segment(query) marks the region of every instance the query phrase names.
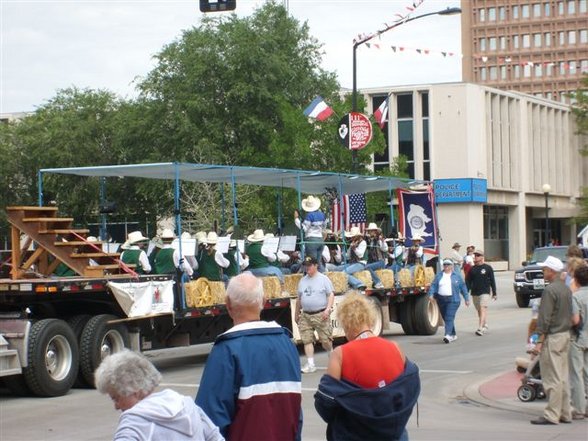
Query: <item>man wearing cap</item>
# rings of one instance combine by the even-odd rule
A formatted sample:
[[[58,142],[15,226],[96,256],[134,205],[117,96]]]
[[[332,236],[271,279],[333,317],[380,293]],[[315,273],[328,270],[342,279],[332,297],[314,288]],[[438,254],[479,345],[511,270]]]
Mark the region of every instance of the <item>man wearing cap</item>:
[[[545,281],[549,283],[543,292],[539,309],[536,331],[538,336],[536,349],[540,351],[540,361],[542,382],[548,401],[542,417],[531,421],[531,424],[548,425],[554,425],[561,422],[570,423],[572,419],[572,411],[570,401],[569,378],[569,353],[572,312],[572,293],[562,280],[561,273],[564,269],[562,261],[552,256],[548,256],[544,262],[537,264],[542,267]]]
[[[449,343],[457,340],[457,338],[454,321],[456,313],[461,303],[460,294],[463,296],[466,304],[469,308],[470,300],[466,285],[460,274],[454,271],[452,259],[443,259],[443,272],[437,273],[431,285],[428,295],[436,300],[443,319],[445,323],[445,335],[443,339],[443,343]]]
[[[295,310],[295,320],[298,326],[307,361],[306,365],[300,370],[304,373],[311,373],[316,371],[314,360],[314,332],[318,334],[320,343],[327,352],[332,351],[332,330],[330,318],[334,301],[334,288],[329,278],[318,271],[318,263],[315,257],[305,256],[304,265],[306,269],[306,275],[300,280],[297,291],[298,295]]]
[[[457,242],[456,241],[453,245],[452,250],[450,253],[450,259],[452,260],[454,269],[456,271],[459,273],[462,267],[463,263],[463,258],[460,253],[459,251],[461,247],[461,245]]]
[[[319,271],[324,273],[324,266],[321,258],[324,246],[323,231],[325,227],[326,219],[325,215],[319,210],[321,205],[321,200],[317,197],[311,195],[301,201],[302,208],[306,213],[303,223],[301,222],[298,210],[295,210],[294,215],[295,224],[298,228],[303,230],[304,234],[305,255],[311,256],[315,258],[319,264]]]
[[[134,271],[139,274],[150,273],[152,268],[147,255],[144,249],[145,249],[149,241],[149,239],[143,236],[140,231],[136,231],[129,233],[127,241],[128,247],[124,250],[120,256],[122,262],[128,265],[135,265]]]
[[[487,314],[487,310],[489,305],[490,299],[496,300],[497,296],[496,284],[492,267],[484,262],[484,253],[481,249],[474,250],[474,265],[466,277],[466,283],[473,298],[473,303],[476,308],[479,319],[479,328],[475,331],[475,335],[482,336],[488,331]]]

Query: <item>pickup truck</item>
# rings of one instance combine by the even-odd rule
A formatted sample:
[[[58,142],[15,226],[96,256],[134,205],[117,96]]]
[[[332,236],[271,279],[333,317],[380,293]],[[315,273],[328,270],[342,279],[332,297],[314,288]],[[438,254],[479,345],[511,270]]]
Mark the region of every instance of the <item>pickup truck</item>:
[[[540,247],[535,249],[529,261],[522,262],[523,268],[517,269],[514,274],[514,279],[513,286],[516,298],[517,304],[520,308],[528,307],[530,300],[541,296],[546,284],[543,275],[542,269],[537,263],[542,262],[550,255],[558,258],[565,264],[567,259],[566,254],[568,246],[553,246],[551,247]]]

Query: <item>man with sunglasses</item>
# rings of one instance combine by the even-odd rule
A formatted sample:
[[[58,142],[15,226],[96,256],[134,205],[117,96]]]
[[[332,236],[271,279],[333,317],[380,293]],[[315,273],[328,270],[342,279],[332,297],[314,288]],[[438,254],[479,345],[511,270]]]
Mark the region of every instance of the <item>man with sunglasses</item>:
[[[471,295],[479,317],[479,327],[474,333],[479,336],[483,336],[488,331],[487,316],[487,309],[491,299],[495,301],[497,297],[496,284],[492,267],[484,262],[484,252],[478,249],[474,251],[474,265],[466,276],[466,283]]]

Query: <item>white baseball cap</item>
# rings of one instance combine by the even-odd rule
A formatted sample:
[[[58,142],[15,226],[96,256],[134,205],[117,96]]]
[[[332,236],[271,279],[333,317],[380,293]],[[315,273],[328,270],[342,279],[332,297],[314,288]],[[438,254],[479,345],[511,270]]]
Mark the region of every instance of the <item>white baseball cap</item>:
[[[556,272],[560,272],[564,270],[564,265],[561,260],[557,258],[552,256],[548,256],[545,260],[544,262],[538,263],[538,266],[542,267],[546,267],[551,269]]]

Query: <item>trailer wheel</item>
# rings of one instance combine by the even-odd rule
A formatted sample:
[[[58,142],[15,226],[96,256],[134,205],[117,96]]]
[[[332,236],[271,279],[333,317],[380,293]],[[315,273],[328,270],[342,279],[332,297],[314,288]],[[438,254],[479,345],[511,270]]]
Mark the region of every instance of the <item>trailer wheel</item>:
[[[415,329],[417,335],[433,335],[437,332],[440,313],[437,303],[431,300],[428,295],[422,295],[412,301],[413,309],[413,322]]]
[[[70,328],[64,321],[56,319],[45,319],[36,322],[31,326],[28,345],[28,366],[23,369],[24,379],[31,392],[36,395],[51,397],[64,395],[70,390],[77,376],[79,355],[77,339]]]
[[[92,317],[87,323],[83,330],[81,335],[80,354],[80,367],[84,380],[90,385],[94,386],[94,372],[104,358],[109,355],[120,351],[129,347],[129,335],[128,330],[125,325],[120,323],[110,324],[107,322],[118,319],[115,315],[104,314]]]
[[[68,324],[74,333],[79,346],[81,351],[81,335],[84,328],[87,323],[92,316],[88,314],[78,314],[70,317],[67,321]],[[73,386],[79,388],[87,388],[92,386],[86,382],[82,374],[81,369],[79,369],[78,374]]]
[[[406,335],[411,335],[415,334],[415,330],[413,320],[413,316],[412,311],[413,305],[412,301],[406,301],[397,304],[399,321]]]
[[[372,333],[377,336],[381,336],[383,329],[383,318],[382,307],[380,301],[377,297],[372,297],[368,297],[371,304],[374,309],[374,313],[375,319],[374,324],[372,328]]]

